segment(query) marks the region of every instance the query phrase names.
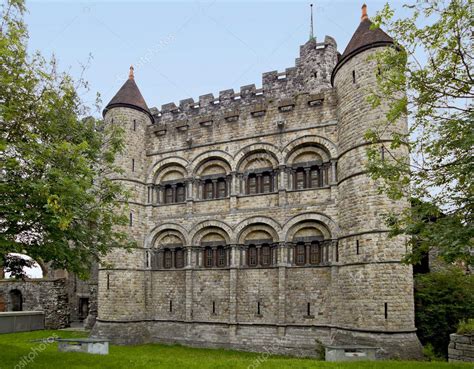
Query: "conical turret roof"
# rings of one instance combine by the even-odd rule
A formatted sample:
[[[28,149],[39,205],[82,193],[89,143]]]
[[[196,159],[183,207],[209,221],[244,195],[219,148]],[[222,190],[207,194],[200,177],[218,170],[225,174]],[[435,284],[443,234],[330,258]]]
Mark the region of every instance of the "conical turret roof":
[[[372,48],[385,46],[394,44],[394,40],[380,28],[371,29],[372,23],[368,17],[366,11],[367,7],[364,3],[362,7],[362,15],[360,24],[354,33],[346,48],[332,73],[332,81],[336,73],[342,65],[354,56],[363,51]]]
[[[115,107],[126,107],[138,110],[144,112],[149,115],[153,121],[153,118],[149,109],[134,79],[133,68],[134,67],[130,67],[130,72],[129,77],[116,94],[107,105],[103,111],[103,115],[105,116],[106,112],[111,109]]]

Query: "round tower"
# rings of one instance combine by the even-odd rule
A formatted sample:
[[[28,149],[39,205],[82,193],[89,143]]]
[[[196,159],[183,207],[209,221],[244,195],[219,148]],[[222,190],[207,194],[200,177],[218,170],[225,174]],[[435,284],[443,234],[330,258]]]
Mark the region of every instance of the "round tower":
[[[340,235],[338,248],[339,252],[339,266],[334,277],[337,291],[332,324],[345,329],[338,331],[336,339],[350,342],[371,343],[380,347],[390,356],[396,356],[400,349],[411,351],[411,355],[415,357],[420,354],[420,346],[415,334],[412,267],[400,263],[407,248],[404,237],[389,238],[383,215],[408,207],[408,200],[392,201],[385,195],[378,192],[377,185],[368,175],[366,167],[368,143],[364,134],[385,118],[388,107],[384,104],[373,109],[366,98],[377,88],[376,75],[378,71],[377,62],[370,57],[384,48],[395,46],[392,38],[379,28],[370,29],[372,24],[367,15],[367,8],[364,4],[360,23],[333,71],[331,81],[336,90],[338,101],[338,134],[339,156],[337,171],[338,177],[338,200]],[[388,130],[379,146],[390,147],[391,131],[407,132],[407,120],[400,120]],[[408,152],[405,147],[393,152],[400,158],[408,158]]]
[[[122,249],[112,249],[103,260],[109,264],[110,268],[100,268],[99,273],[98,310],[98,319],[93,332],[96,336],[107,337],[117,342],[124,343],[132,343],[137,342],[136,338],[143,338],[143,330],[140,325],[146,317],[145,300],[145,258],[143,252],[143,245],[145,221],[145,205],[148,201],[148,196],[146,183],[146,151],[145,142],[147,126],[153,124],[153,118],[135,82],[133,67],[130,67],[129,77],[105,108],[103,114],[106,125],[117,125],[122,128],[124,137],[124,151],[116,157],[115,162],[123,171],[108,176],[119,182],[130,192],[127,214],[130,220],[123,230],[135,239],[138,247],[128,252]],[[130,325],[123,324],[129,320]]]

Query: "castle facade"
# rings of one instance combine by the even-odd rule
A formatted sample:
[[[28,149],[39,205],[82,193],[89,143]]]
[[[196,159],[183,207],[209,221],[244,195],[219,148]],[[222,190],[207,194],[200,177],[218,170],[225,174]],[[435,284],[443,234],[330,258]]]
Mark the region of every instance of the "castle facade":
[[[322,43],[312,39],[302,46],[294,67],[262,74],[262,89],[251,85],[241,87],[240,92],[225,90],[216,97],[211,94],[200,96],[198,102],[189,99],[149,109],[135,82],[132,69],[130,77],[104,110],[104,118],[108,124],[120,124],[126,132],[126,148],[117,161],[125,172],[116,176],[131,192],[128,232],[136,239],[138,246],[129,252],[117,248],[105,258],[113,266],[99,270],[98,318],[92,334],[121,343],[163,342],[210,347],[225,347],[254,351],[272,350],[280,353],[315,355],[316,340],[326,344],[360,344],[377,346],[382,357],[415,357],[421,348],[415,335],[412,269],[401,262],[406,249],[404,238],[389,238],[382,215],[408,206],[407,200],[393,201],[378,192],[377,187],[366,171],[366,131],[385,117],[386,105],[373,110],[366,98],[376,86],[377,65],[369,57],[383,48],[393,47],[393,40],[380,29],[370,29],[371,23],[364,12],[360,25],[342,55],[338,53],[335,40],[327,35]],[[391,129],[406,133],[407,121],[401,121]],[[403,147],[392,153],[401,158],[409,156]],[[392,135],[388,132],[380,146],[388,145]]]

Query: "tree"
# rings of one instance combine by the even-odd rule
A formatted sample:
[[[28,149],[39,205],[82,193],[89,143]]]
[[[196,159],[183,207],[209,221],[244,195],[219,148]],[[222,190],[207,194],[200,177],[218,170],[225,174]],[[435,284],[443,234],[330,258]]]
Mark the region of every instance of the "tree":
[[[473,149],[474,145],[473,104],[473,68],[472,5],[470,0],[416,0],[413,5],[404,5],[410,16],[396,20],[394,10],[387,4],[374,20],[374,27],[382,26],[394,39],[395,46],[376,53],[375,59],[379,66],[377,77],[377,90],[372,92],[368,102],[375,107],[385,103],[389,107],[386,115],[377,127],[366,134],[367,139],[380,145],[382,137],[396,120],[409,118],[409,134],[391,134],[392,141],[382,151],[374,146],[368,150],[368,170],[372,178],[379,181],[381,190],[394,200],[405,196],[412,199],[411,207],[403,212],[389,214],[386,219],[393,235],[405,234],[411,236],[412,248],[405,261],[413,263],[419,262],[421,255],[433,247],[437,248],[440,256],[447,262],[460,262],[467,266],[473,263]],[[392,152],[406,144],[410,151],[410,161],[406,162],[396,159]]]
[[[76,84],[70,76],[64,73],[58,73],[55,60],[46,61],[39,53],[28,55],[27,48],[28,33],[23,21],[25,9],[24,0],[10,0],[2,6],[0,32],[0,180],[0,267],[9,263],[8,254],[21,253],[50,264],[55,268],[63,268],[82,275],[87,273],[91,262],[96,261],[112,247],[126,247],[132,245],[125,233],[120,231],[120,226],[127,225],[127,218],[117,205],[126,201],[126,193],[119,183],[110,179],[110,174],[120,171],[114,165],[114,156],[122,150],[122,132],[118,127],[108,126],[92,118],[84,118],[88,112],[78,96],[78,90],[87,86],[81,78]]]
[[[417,334],[424,345],[429,344],[433,345],[434,350],[437,355],[447,357],[447,352],[450,334],[456,332],[459,322],[474,317],[474,275],[464,275],[458,268],[447,268],[443,270],[417,276],[415,280],[415,319],[418,330]]]

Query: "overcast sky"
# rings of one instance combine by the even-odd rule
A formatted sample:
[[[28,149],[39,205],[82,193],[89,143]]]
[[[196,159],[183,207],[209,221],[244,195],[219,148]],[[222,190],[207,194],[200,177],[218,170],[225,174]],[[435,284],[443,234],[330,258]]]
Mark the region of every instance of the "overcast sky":
[[[92,2],[57,1],[49,2],[31,0],[27,2],[29,13],[26,18],[30,33],[30,50],[40,50],[46,57],[54,53],[59,61],[60,70],[69,70],[74,77],[79,75],[80,65],[87,62],[89,53],[94,56],[84,77],[90,82],[91,92],[83,97],[89,105],[94,102],[96,91],[101,94],[103,103],[107,103],[127,78],[129,66],[134,63],[136,80],[149,106],[158,106],[190,97],[197,100],[200,94],[213,93],[218,96],[219,91],[232,88],[238,91],[240,86],[253,83],[261,87],[261,73],[273,70],[281,71],[294,65],[294,59],[298,56],[299,46],[309,40],[309,1],[252,1],[233,2],[218,0],[209,2],[185,1],[166,2],[156,1],[141,2],[129,1],[114,2],[110,1]],[[314,1],[315,36],[322,41],[326,34],[336,39],[341,53],[359,24],[362,1]],[[384,1],[368,1],[369,16],[382,8]],[[401,9],[401,2],[391,1],[391,6]]]

